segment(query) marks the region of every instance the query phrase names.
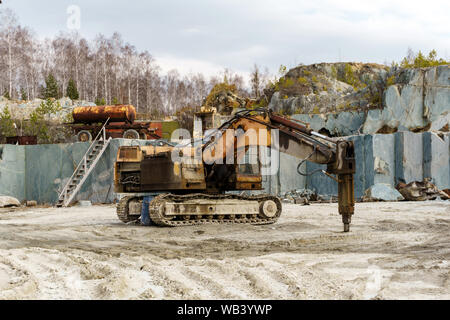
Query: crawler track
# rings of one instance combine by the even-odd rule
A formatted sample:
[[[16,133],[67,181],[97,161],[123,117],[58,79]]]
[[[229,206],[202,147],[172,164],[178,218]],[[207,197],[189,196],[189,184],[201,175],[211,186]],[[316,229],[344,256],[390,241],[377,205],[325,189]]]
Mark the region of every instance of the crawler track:
[[[281,214],[282,208],[280,200],[276,197],[268,195],[245,196],[233,195],[225,195],[197,194],[183,195],[163,194],[154,198],[150,204],[149,211],[151,220],[157,225],[171,227],[210,224],[249,224],[256,225],[271,224],[276,222]],[[208,201],[213,202],[219,200],[234,200],[257,201],[260,205],[269,200],[276,204],[276,214],[272,217],[265,217],[261,214],[229,214],[218,213],[192,215],[166,216],[164,213],[167,202],[176,202],[181,203],[192,200],[198,200],[202,202],[202,205],[207,205]]]
[[[126,196],[121,199],[117,205],[116,212],[118,217],[122,222],[126,223],[138,220],[139,219],[139,215],[129,215],[129,208],[128,210],[129,201],[138,197],[132,196]]]

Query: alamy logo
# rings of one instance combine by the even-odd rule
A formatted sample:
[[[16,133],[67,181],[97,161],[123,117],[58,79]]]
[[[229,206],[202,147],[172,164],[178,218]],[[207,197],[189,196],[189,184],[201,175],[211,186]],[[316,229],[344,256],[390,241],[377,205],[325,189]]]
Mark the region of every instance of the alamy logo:
[[[81,26],[81,10],[79,6],[75,5],[69,5],[66,11],[69,16],[68,16],[66,25],[69,30],[80,30]]]
[[[367,272],[369,275],[366,285],[365,291],[364,294],[364,299],[368,300],[373,299],[376,297],[381,289],[382,279],[383,277],[380,268],[372,265],[368,267]]]
[[[216,164],[227,164],[250,165],[259,166],[261,175],[265,176],[269,176],[277,174],[279,167],[279,129],[274,129],[270,130],[264,129],[255,130],[251,129],[245,132],[241,129],[229,129],[221,131],[217,129],[206,130],[203,138],[192,143],[190,132],[185,129],[176,129],[172,135],[172,141],[180,141],[173,149],[171,155],[172,162],[185,163],[204,163],[209,165]],[[203,144],[205,146],[202,151]]]

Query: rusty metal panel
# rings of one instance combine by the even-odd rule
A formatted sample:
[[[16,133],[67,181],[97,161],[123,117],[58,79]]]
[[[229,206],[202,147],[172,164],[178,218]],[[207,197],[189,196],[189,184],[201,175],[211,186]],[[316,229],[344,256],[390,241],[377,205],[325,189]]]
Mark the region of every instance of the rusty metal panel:
[[[257,183],[261,183],[262,181],[262,176],[260,175],[251,175],[237,174],[236,181],[241,182]]]
[[[204,168],[202,164],[187,164],[183,163],[182,166],[182,174],[184,181],[185,179],[187,184],[205,183],[205,179]]]
[[[247,182],[236,182],[236,186],[235,189],[238,190],[262,190],[262,183],[253,182],[255,183]]]
[[[262,188],[262,176],[260,175],[239,174],[238,174],[236,176],[236,187],[234,187],[238,190],[261,190]]]
[[[6,143],[8,144],[17,145],[15,144],[22,145],[37,145],[37,136],[17,136],[13,137],[7,137],[6,139]]]
[[[142,153],[140,147],[136,146],[123,146],[119,148],[118,152],[117,161],[120,162],[136,162],[140,161],[142,157]]]
[[[154,133],[160,137],[162,138],[163,136],[163,131],[162,126],[163,128],[162,122],[151,122],[149,125],[149,129],[155,130],[154,131]]]
[[[181,171],[179,164],[172,162],[169,152],[165,154],[161,154],[154,156],[146,156],[141,163],[141,185],[144,190],[156,190],[183,189]]]

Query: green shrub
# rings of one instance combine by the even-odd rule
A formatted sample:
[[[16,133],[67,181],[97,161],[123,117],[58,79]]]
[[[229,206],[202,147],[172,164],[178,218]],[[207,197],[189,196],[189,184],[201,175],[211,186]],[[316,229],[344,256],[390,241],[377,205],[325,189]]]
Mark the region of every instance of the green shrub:
[[[79,98],[79,94],[77,89],[76,86],[75,81],[74,83],[73,79],[70,79],[68,84],[66,92],[66,96],[70,98],[72,100],[78,100]]]
[[[284,79],[281,83],[282,87],[284,88],[288,88],[293,86],[294,84],[294,83],[293,79],[289,78],[282,78]]]
[[[53,115],[62,110],[60,103],[54,101],[56,100],[48,99],[41,103],[39,107],[34,110],[30,115],[30,119],[29,124],[25,129],[26,135],[37,136],[41,144],[42,143],[47,143],[51,142],[51,136],[49,133],[49,129],[47,125],[47,120],[49,120],[50,116]]]
[[[370,102],[375,105],[381,105],[382,100],[381,97],[380,93],[379,92],[375,92],[377,93],[373,94],[371,99]]]
[[[390,76],[392,77],[387,78],[386,83],[387,86],[391,86],[391,85],[395,84],[395,75]]]
[[[98,97],[95,101],[95,104],[98,106],[102,106],[106,105],[106,102],[104,98],[99,99]]]
[[[25,90],[22,88],[21,91],[21,99],[25,101],[26,100],[28,100],[28,96]]]
[[[335,66],[332,66],[331,69],[331,74],[332,78],[337,79],[337,70]]]
[[[280,78],[285,76],[287,72],[287,67],[283,65],[280,65],[279,70],[279,72]]]
[[[51,98],[58,99],[59,97],[58,83],[52,74],[49,74],[45,81],[46,85],[46,86],[44,90],[44,98],[47,99]]]
[[[419,52],[409,59],[407,57],[403,58],[400,64],[400,67],[405,68],[420,68],[437,66],[442,65],[450,64],[450,61],[447,61],[441,58],[438,59],[436,50],[432,49],[426,57],[419,49]]]
[[[345,82],[353,86],[355,84],[356,80],[356,78],[353,72],[352,68],[350,64],[345,64],[344,73],[343,83],[344,82]]]
[[[303,113],[303,109],[301,107],[297,107],[295,110],[295,114],[302,114]]]
[[[305,85],[309,84],[308,83],[308,80],[307,79],[303,77],[299,77],[297,80],[300,84]]]
[[[16,134],[14,126],[14,123],[8,106],[6,106],[0,114],[0,134],[2,137],[6,137],[15,136]]]

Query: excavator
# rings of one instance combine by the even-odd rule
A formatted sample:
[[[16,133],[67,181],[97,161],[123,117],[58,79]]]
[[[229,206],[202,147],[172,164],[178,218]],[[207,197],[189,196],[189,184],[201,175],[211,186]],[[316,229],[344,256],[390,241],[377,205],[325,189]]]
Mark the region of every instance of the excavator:
[[[267,109],[259,108],[252,110],[245,110],[237,112],[212,133],[208,134],[199,142],[194,140],[176,145],[166,142],[148,146],[123,146],[119,148],[114,170],[115,192],[123,195],[117,205],[117,215],[120,220],[127,223],[147,217],[153,225],[174,227],[181,226],[207,224],[249,224],[258,225],[275,223],[281,215],[282,203],[278,197],[250,191],[263,190],[262,167],[263,149],[286,153],[301,159],[297,172],[303,175],[309,174],[301,171],[301,164],[307,161],[327,165],[326,170],[320,170],[338,183],[338,206],[344,227],[344,232],[349,232],[355,203],[354,188],[355,158],[354,143],[340,138],[331,138],[314,131],[305,123],[278,115]],[[249,161],[249,152],[253,155],[253,161]],[[260,152],[250,152],[256,148]]]

